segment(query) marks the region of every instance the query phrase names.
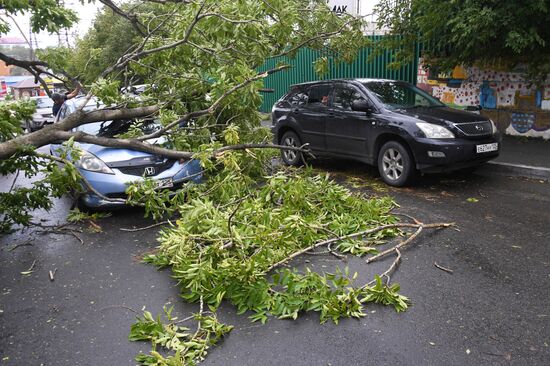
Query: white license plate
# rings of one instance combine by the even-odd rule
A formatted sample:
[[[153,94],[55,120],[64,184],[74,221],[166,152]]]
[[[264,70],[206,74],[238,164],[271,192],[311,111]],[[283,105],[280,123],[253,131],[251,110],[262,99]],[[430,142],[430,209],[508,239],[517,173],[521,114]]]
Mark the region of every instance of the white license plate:
[[[476,145],[476,149],[477,153],[482,153],[496,151],[498,150],[498,143],[492,143],[488,144]]]
[[[164,178],[166,179],[161,179],[157,181],[157,189],[160,189],[173,187],[173,182],[172,178]]]

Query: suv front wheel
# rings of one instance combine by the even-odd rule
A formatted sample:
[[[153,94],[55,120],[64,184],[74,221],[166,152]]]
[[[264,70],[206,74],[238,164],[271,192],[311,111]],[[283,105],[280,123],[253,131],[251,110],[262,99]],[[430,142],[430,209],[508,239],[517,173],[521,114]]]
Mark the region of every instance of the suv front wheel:
[[[403,146],[400,142],[394,141],[389,141],[384,144],[380,150],[378,156],[378,170],[384,182],[390,185],[400,187],[411,183],[416,174],[415,164],[413,158],[406,147]]]
[[[299,166],[303,164],[303,160],[302,155],[300,152],[293,150],[281,150],[281,157],[285,164],[293,166]],[[301,146],[300,140],[296,133],[292,131],[286,131],[283,135],[280,141],[281,146],[295,147],[297,148]]]

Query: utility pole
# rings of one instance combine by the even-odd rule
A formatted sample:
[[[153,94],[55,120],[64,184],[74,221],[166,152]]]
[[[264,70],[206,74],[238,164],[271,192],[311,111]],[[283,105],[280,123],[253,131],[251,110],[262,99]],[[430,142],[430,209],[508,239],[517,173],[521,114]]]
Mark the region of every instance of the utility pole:
[[[29,46],[29,58],[30,60],[34,60],[34,56],[32,38],[32,28],[30,24],[29,25],[29,38],[27,41],[27,42]]]
[[[15,18],[8,14],[5,15],[9,18],[10,18],[19,31],[21,35],[28,45],[30,50],[29,57],[30,55],[30,60],[35,60],[35,56],[32,43],[23,31],[17,22]],[[31,37],[32,33],[32,30],[30,26],[29,27],[29,34]]]
[[[58,46],[61,47],[70,47],[69,40],[69,32],[68,28],[64,28],[58,32]],[[65,5],[66,5],[64,0],[59,0],[58,3],[60,7],[65,7]],[[73,3],[69,3],[69,6],[75,5]]]

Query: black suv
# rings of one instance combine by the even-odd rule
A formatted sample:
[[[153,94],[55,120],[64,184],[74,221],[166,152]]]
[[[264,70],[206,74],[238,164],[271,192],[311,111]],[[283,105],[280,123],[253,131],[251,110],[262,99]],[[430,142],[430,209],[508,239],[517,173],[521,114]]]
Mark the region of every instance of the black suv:
[[[282,145],[299,147],[307,143],[313,154],[347,158],[378,166],[382,178],[388,185],[401,186],[409,184],[418,172],[440,172],[474,167],[498,157],[500,136],[495,125],[491,120],[474,113],[450,108],[428,94],[409,83],[391,80],[371,79],[339,79],[292,85],[290,91],[275,104],[272,111],[272,126],[275,142]],[[304,160],[300,154],[290,150],[282,150],[282,160],[289,165],[300,165]]]

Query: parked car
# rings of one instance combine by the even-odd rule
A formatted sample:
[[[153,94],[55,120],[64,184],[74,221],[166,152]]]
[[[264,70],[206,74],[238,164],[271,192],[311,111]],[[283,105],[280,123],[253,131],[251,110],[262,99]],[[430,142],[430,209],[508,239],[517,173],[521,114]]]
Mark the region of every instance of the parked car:
[[[88,208],[112,208],[124,206],[124,202],[107,200],[113,198],[126,198],[126,190],[129,184],[150,178],[156,181],[159,189],[164,188],[176,189],[186,182],[200,183],[202,176],[200,164],[197,160],[185,160],[170,159],[144,152],[129,149],[105,147],[93,144],[81,143],[74,144],[82,151],[80,158],[75,164],[84,178],[100,195],[90,191],[83,194],[79,197],[79,205]],[[75,129],[93,135],[107,137],[112,137],[127,132],[132,125],[136,125],[133,120],[113,120],[86,124]],[[153,120],[144,120],[137,125],[145,134],[149,134],[161,127]],[[53,144],[49,146],[51,154],[59,156],[63,149],[63,145]],[[71,100],[64,103],[65,113],[75,109],[79,105]],[[164,142],[163,137],[146,142],[159,144]]]
[[[85,96],[80,95],[72,99],[65,101],[59,110],[57,115],[54,118],[54,124],[62,120],[70,114],[77,110],[82,104],[85,100]],[[99,100],[93,97],[88,100],[83,108],[84,111],[90,111],[104,106]]]
[[[376,79],[342,79],[306,83],[291,86],[290,91],[276,103],[272,110],[272,127],[275,142],[282,145],[297,147],[307,144],[315,156],[328,156],[353,159],[377,166],[383,180],[389,185],[400,186],[409,184],[418,172],[427,173],[449,171],[477,166],[499,156],[500,136],[493,121],[478,114],[450,108],[425,92],[406,82]],[[282,150],[282,160],[289,165],[300,165],[303,161],[302,155],[290,150]]]
[[[134,96],[138,96],[142,94],[148,89],[154,88],[154,85],[152,86],[148,84],[140,84],[136,85],[132,85],[125,87],[121,88],[121,93]]]
[[[41,129],[46,125],[54,123],[54,118],[52,110],[53,104],[53,100],[46,96],[39,96],[37,97],[31,97],[30,100],[36,103],[36,110],[32,117],[32,119],[28,121],[25,121],[25,125],[23,126],[27,132],[33,132]]]

